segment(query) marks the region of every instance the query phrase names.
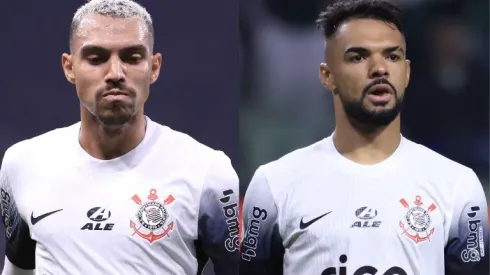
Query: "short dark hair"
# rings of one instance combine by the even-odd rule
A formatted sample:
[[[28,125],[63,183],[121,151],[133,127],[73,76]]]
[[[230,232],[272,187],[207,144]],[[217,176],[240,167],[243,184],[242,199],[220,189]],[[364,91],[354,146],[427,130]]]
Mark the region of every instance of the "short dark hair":
[[[403,34],[402,17],[402,12],[400,8],[385,0],[338,0],[332,4],[328,5],[324,11],[320,13],[319,17],[316,21],[318,27],[323,33],[326,39],[330,38],[334,35],[341,24],[351,19],[362,19],[367,18],[380,20],[395,25],[398,30]]]

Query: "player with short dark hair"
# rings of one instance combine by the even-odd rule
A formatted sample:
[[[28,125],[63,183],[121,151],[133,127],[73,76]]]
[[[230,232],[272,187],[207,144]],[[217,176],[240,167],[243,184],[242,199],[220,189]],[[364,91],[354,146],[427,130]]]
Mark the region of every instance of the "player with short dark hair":
[[[181,275],[200,274],[209,258],[213,263],[216,275],[237,274],[239,258],[238,248],[238,179],[229,159],[224,153],[207,147],[185,134],[159,124],[144,115],[144,106],[149,96],[150,87],[158,78],[162,61],[161,54],[153,52],[154,37],[152,18],[142,6],[130,0],[93,0],[80,7],[73,18],[70,36],[70,53],[62,54],[62,66],[67,80],[75,86],[80,103],[81,121],[73,125],[57,129],[14,145],[6,151],[0,172],[1,212],[6,231],[6,258],[2,275],[63,274],[75,275],[168,274]]]
[[[320,15],[318,23],[325,36],[325,60],[320,66],[319,74],[321,83],[333,94],[336,126],[332,135],[310,146],[294,151],[279,159],[258,168],[246,192],[243,206],[244,234],[241,249],[240,274],[245,275],[315,275],[358,275],[362,274],[407,275],[453,275],[474,274],[481,275],[489,273],[488,251],[488,212],[486,200],[481,183],[472,170],[402,136],[400,128],[400,111],[411,74],[403,28],[400,9],[386,1],[370,0],[345,0],[330,5]]]

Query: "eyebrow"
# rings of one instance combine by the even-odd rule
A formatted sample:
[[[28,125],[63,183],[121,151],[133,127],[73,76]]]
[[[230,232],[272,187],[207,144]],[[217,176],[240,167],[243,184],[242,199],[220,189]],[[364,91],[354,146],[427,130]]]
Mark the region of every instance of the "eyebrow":
[[[370,52],[368,49],[361,47],[349,47],[345,52],[345,54],[352,53],[364,54],[368,54]],[[402,52],[403,54],[405,53],[404,49],[400,46],[392,46],[383,49],[383,53],[390,53],[394,52],[398,50]]]
[[[83,56],[84,55],[95,52],[109,52],[109,49],[100,46],[88,44],[89,45],[84,45],[80,50]],[[121,52],[148,52],[148,51],[145,45],[141,44],[134,44],[136,45],[131,45],[122,49],[118,50]]]

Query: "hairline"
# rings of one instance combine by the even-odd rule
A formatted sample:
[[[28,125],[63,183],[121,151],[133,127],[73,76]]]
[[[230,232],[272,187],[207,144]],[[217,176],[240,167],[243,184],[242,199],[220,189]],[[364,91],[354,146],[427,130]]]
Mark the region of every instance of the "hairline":
[[[353,17],[348,17],[343,20],[339,22],[337,26],[335,26],[335,31],[328,37],[324,36],[324,60],[327,61],[328,51],[329,53],[328,48],[330,44],[335,44],[334,40],[337,38],[338,34],[338,30],[344,25],[354,20],[360,20],[365,19],[372,20],[384,23],[388,26],[395,30],[399,32],[402,38],[402,43],[401,47],[405,47],[405,56],[407,53],[407,44],[405,34],[392,22],[380,18],[366,17],[360,16],[362,17],[355,16],[351,16]]]
[[[145,7],[133,0],[87,0],[88,2],[79,7],[74,14],[70,25],[69,38],[69,47],[71,52],[72,49],[73,40],[78,33],[81,27],[81,23],[89,17],[102,16],[107,18],[120,19],[129,19],[138,20],[138,23],[146,27],[146,34],[150,40],[150,49],[152,52],[154,45],[154,29],[152,17]]]
[[[399,32],[405,39],[405,35],[403,31],[399,28],[398,27],[395,22],[381,18],[376,17],[367,15],[351,15],[353,16],[348,16],[342,20],[337,23],[334,27],[334,30],[331,35],[327,37],[325,34],[323,35],[326,42],[327,41],[336,37],[338,33],[339,28],[344,25],[352,21],[357,20],[371,20],[385,23],[388,26]]]
[[[128,17],[118,17],[107,15],[98,14],[97,12],[91,12],[84,15],[77,22],[73,21],[71,27],[70,32],[69,43],[70,51],[73,52],[73,42],[80,28],[81,23],[89,17],[92,16],[99,16],[116,19],[121,19],[132,20],[136,19],[138,20],[140,24],[144,24],[146,27],[146,34],[150,40],[150,52],[152,52],[154,45],[154,34],[152,31],[152,26],[147,23],[142,16],[137,16],[139,15]]]

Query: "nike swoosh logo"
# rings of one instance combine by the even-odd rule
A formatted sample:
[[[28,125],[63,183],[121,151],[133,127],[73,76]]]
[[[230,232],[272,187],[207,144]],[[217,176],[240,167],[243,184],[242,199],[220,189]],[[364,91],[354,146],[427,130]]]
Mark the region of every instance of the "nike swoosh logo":
[[[317,221],[327,215],[331,213],[333,211],[329,211],[331,212],[328,212],[318,217],[317,217],[310,221],[305,223],[303,222],[303,218],[301,219],[300,224],[300,228],[301,230],[305,229],[310,226]]]
[[[52,211],[41,215],[37,217],[34,217],[33,215],[33,211],[31,214],[31,224],[34,225],[43,219],[53,214],[63,210],[64,209],[57,209],[59,210]]]

